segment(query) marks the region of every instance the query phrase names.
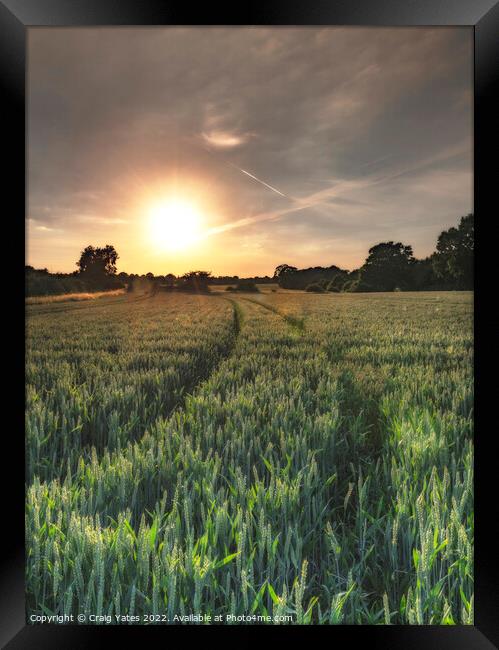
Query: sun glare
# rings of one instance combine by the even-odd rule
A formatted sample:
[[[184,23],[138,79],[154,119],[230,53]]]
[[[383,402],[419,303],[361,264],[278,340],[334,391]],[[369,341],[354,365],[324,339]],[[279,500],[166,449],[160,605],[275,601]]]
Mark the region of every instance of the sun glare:
[[[176,251],[182,250],[192,245],[198,241],[201,235],[200,229],[201,221],[199,213],[193,204],[180,200],[170,200],[154,205],[150,212],[150,233],[155,245],[165,250]]]

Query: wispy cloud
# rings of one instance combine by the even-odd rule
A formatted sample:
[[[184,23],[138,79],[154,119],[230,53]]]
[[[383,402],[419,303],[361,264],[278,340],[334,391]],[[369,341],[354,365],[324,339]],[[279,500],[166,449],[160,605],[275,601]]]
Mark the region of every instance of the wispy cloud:
[[[237,273],[240,268],[267,273],[284,251],[300,264],[342,261],[352,267],[361,262],[369,245],[385,237],[402,237],[422,256],[432,251],[438,232],[472,209],[472,31],[468,28],[174,28],[36,29],[28,37],[29,214],[38,221],[29,223],[28,239],[42,267],[48,258],[57,260],[57,267],[73,268],[80,245],[96,237],[119,245],[120,262],[131,271],[154,271],[138,234],[143,216],[139,199],[153,187],[203,188],[206,201],[207,246],[216,261],[212,271]],[[209,264],[199,251],[192,264]],[[170,262],[158,260],[158,269]],[[259,250],[257,262],[250,254]]]
[[[118,217],[112,217],[97,215],[93,215],[81,214],[76,217],[79,221],[88,222],[105,225],[120,225],[129,223],[129,220]]]
[[[50,227],[46,225],[41,221],[37,219],[31,218],[27,218],[28,228],[32,228],[34,230],[38,232],[61,232],[61,229],[59,228]]]
[[[220,149],[231,149],[240,146],[249,140],[249,136],[245,134],[239,134],[221,131],[213,131],[208,133],[202,133],[202,138],[207,144]]]
[[[449,148],[404,169],[399,169],[386,173],[375,173],[361,179],[352,180],[340,179],[331,179],[328,186],[298,199],[289,197],[249,174],[251,176],[266,186],[292,201],[291,205],[276,210],[266,211],[231,222],[213,229],[206,234],[213,235],[264,221],[273,221],[284,218],[289,215],[302,210],[313,209],[322,205],[329,204],[337,198],[344,206],[343,195],[352,197],[352,203],[359,203],[354,197],[359,196],[362,191],[375,186],[384,186],[406,175],[416,174],[435,165],[469,153],[469,145],[465,142],[461,142]],[[422,186],[420,182],[414,185],[422,191],[431,192],[435,190],[438,192],[438,186],[426,177],[426,184]],[[360,203],[362,211],[366,212],[365,204]],[[440,187],[443,176],[439,173]],[[446,176],[452,185],[452,177]],[[242,173],[248,173],[241,169]]]

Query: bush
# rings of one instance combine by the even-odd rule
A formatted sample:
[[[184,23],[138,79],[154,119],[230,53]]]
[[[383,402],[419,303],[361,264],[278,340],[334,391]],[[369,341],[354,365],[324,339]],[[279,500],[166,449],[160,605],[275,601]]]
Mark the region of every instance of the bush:
[[[254,282],[248,281],[250,282],[243,282],[238,284],[234,289],[235,291],[242,292],[259,292],[259,288],[257,286]]]
[[[210,291],[209,284],[212,278],[210,271],[190,271],[177,280],[177,285],[178,289],[185,292],[202,293],[207,293]]]
[[[317,283],[313,283],[309,285],[308,285],[305,290],[307,292],[320,293],[324,293],[325,291],[324,287]]]
[[[38,270],[30,267],[26,267],[25,274],[25,297],[54,295],[76,293],[90,293],[118,289],[124,286],[123,282],[114,275],[110,275],[97,278],[85,273],[49,273],[46,269]]]
[[[333,280],[326,284],[325,290],[329,292],[340,292],[340,288],[334,283],[334,280]]]
[[[348,281],[343,285],[342,289],[342,292],[355,292],[359,291],[359,281],[357,280],[350,280],[352,281]]]

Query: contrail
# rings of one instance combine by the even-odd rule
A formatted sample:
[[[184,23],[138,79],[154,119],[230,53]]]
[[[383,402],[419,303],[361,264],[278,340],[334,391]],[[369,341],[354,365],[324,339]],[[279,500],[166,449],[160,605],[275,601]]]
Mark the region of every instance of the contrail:
[[[270,190],[282,197],[294,201],[295,199],[285,194],[276,188],[265,182],[259,178],[247,171],[222,158],[214,153],[210,148],[205,145],[201,145],[204,150],[212,156],[216,158],[221,162],[237,170],[246,175]]]
[[[265,182],[249,172],[243,169],[238,167],[231,162],[225,161],[230,166],[248,176],[267,188],[281,196],[285,198],[291,199],[291,198],[274,187]]]

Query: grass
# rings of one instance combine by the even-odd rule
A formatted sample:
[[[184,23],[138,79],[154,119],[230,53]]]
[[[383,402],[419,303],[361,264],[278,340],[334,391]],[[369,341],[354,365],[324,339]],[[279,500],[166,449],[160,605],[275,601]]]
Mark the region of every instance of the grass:
[[[69,293],[56,295],[40,296],[35,296],[27,297],[25,300],[26,305],[48,304],[60,302],[75,301],[90,300],[105,297],[117,296],[125,293],[125,289],[116,289],[116,290],[96,292],[88,293],[90,292],[80,293]]]
[[[270,293],[279,291],[283,292],[287,290],[281,289],[277,283],[255,283],[259,293]],[[220,292],[227,291],[227,287],[237,287],[237,282],[226,284],[216,284],[210,285],[210,291],[218,293]]]
[[[473,457],[472,296],[467,292],[315,296],[310,294],[270,293],[251,300],[236,296],[158,295],[143,301],[117,299],[60,311],[56,305],[29,312],[27,359],[27,432],[26,565],[28,613],[163,615],[170,620],[188,614],[290,616],[296,624],[473,624]]]

